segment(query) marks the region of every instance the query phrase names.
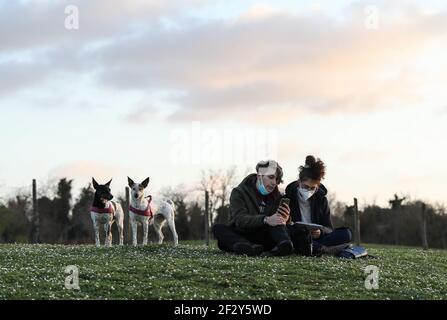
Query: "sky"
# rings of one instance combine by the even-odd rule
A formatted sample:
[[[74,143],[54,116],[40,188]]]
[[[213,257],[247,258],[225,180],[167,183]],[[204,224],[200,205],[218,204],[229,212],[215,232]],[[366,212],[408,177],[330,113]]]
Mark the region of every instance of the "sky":
[[[252,171],[259,160],[272,159],[279,161],[285,172],[285,183],[295,180],[307,154],[321,158],[327,164],[326,187],[341,201],[350,203],[355,196],[362,202],[386,206],[394,193],[432,202],[446,203],[445,190],[447,154],[447,91],[445,85],[447,78],[447,5],[441,1],[207,1],[78,0],[64,1],[33,0],[23,1],[0,0],[0,165],[0,199],[5,199],[19,190],[27,190],[35,177],[41,188],[63,177],[74,179],[74,189],[86,186],[93,175],[101,183],[113,178],[112,190],[123,191],[129,175],[136,181],[151,177],[150,192],[181,185],[188,190],[197,184],[203,170],[237,167],[240,173]]]

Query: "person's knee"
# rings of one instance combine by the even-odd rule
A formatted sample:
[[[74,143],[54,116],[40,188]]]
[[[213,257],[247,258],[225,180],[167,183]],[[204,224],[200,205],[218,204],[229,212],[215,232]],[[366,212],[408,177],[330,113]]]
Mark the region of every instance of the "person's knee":
[[[288,229],[286,225],[279,225],[275,226],[265,226],[268,230],[272,231],[276,232],[274,231],[281,232],[287,232]]]
[[[294,236],[295,234],[299,235],[303,234],[307,234],[310,232],[308,232],[297,224],[292,224],[294,225],[288,225],[287,224],[286,229],[291,236]]]
[[[221,241],[217,240],[217,246],[219,250],[227,252],[231,252],[231,250],[224,245]]]
[[[342,242],[344,243],[348,243],[352,241],[352,231],[348,228],[343,228],[338,230],[340,238],[344,239],[343,240]]]
[[[212,226],[212,231],[215,237],[218,238],[221,233],[222,235],[222,233],[226,228],[227,230],[227,226],[223,224],[216,224]]]

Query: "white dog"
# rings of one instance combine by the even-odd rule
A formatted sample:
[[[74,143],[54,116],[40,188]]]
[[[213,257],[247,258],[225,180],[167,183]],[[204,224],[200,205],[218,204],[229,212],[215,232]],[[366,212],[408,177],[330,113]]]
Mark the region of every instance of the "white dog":
[[[144,191],[148,186],[150,179],[148,178],[141,183],[135,183],[132,179],[128,177],[128,182],[131,192],[129,214],[129,219],[131,224],[133,240],[133,245],[137,246],[137,228],[138,224],[142,224],[143,228],[143,245],[146,245],[148,241],[148,237],[149,225],[153,225],[158,238],[158,243],[162,244],[164,237],[161,229],[166,221],[173,235],[174,244],[178,246],[178,237],[175,226],[175,210],[174,203],[169,199],[157,201],[152,201],[152,196],[146,197],[144,195]]]
[[[99,185],[94,178],[92,180],[95,193],[93,204],[91,208],[91,217],[93,224],[95,235],[95,240],[96,246],[100,246],[99,229],[99,225],[103,225],[105,232],[105,246],[112,246],[112,235],[111,228],[114,221],[117,224],[119,233],[119,244],[123,246],[124,212],[122,207],[117,201],[112,201],[113,197],[110,188],[111,180],[104,185]]]

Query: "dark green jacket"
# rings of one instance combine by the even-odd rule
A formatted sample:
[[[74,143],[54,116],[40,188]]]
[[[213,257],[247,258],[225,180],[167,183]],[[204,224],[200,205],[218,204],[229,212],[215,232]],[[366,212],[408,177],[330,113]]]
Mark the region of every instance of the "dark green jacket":
[[[273,215],[277,210],[281,196],[278,188],[267,196],[262,196],[257,189],[256,184],[257,174],[251,174],[243,180],[239,186],[233,189],[230,198],[230,225],[240,232],[251,232],[264,226],[263,220],[265,216]],[[264,200],[265,206],[260,206]]]

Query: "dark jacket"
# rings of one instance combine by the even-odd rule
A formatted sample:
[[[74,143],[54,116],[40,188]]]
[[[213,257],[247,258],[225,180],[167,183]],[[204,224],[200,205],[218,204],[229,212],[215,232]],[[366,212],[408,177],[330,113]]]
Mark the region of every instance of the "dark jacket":
[[[323,234],[331,233],[333,229],[331,218],[330,208],[326,197],[327,193],[327,188],[323,185],[321,183],[316,193],[310,198],[311,206],[311,217],[312,223],[323,225],[325,228],[322,230]],[[291,199],[290,203],[291,217],[293,222],[297,222],[302,221],[298,199],[298,188],[299,184],[297,180],[288,185],[286,189],[286,197]]]
[[[262,196],[257,189],[256,185],[257,175],[255,174],[251,174],[242,181],[239,186],[233,189],[230,198],[230,225],[240,232],[250,232],[263,227],[264,226],[263,219],[267,216],[273,215],[277,211],[281,195],[277,187],[269,196]],[[261,206],[262,202],[264,202],[266,206]]]

